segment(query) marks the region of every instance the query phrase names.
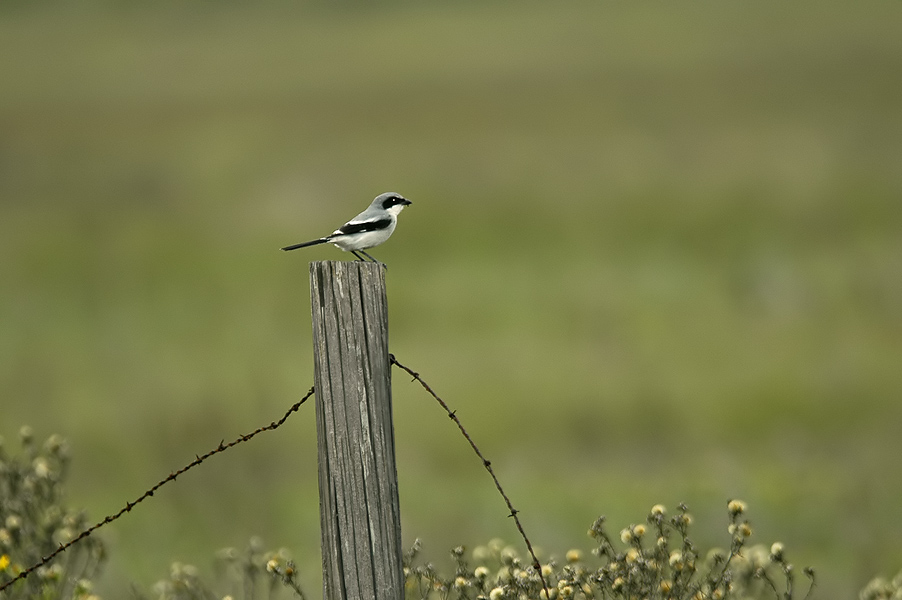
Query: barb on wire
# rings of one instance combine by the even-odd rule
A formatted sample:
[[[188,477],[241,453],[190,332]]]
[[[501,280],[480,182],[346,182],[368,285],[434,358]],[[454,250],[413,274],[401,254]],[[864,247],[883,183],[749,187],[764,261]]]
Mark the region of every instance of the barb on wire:
[[[303,403],[313,395],[314,389],[312,386],[305,396],[293,405],[288,410],[280,419],[246,434],[240,436],[227,444],[222,441],[217,447],[202,455],[196,457],[193,461],[182,468],[170,474],[145,492],[134,501],[128,502],[116,513],[108,516],[93,525],[68,542],[61,545],[48,555],[44,557],[37,563],[22,571],[16,577],[0,585],[0,592],[45,565],[70,547],[88,536],[101,527],[117,519],[147,498],[152,496],[160,487],[174,480],[182,474],[213,456],[241,443],[248,441],[259,433],[276,429],[283,424],[292,413],[296,412]]]
[[[510,499],[505,492],[491,466],[491,462],[486,458],[477,446],[457,416],[456,411],[452,411],[449,407],[423,379],[417,373],[399,362],[393,354],[389,354],[390,362],[406,372],[428,392],[440,405],[455,423],[492,478],[497,489],[504,500],[510,512],[509,516],[513,518],[519,532],[524,541],[533,561],[533,566],[536,570],[541,580],[545,594],[545,598],[550,598],[550,593],[538,559],[531,543],[526,534],[518,515],[519,511],[514,508]]]

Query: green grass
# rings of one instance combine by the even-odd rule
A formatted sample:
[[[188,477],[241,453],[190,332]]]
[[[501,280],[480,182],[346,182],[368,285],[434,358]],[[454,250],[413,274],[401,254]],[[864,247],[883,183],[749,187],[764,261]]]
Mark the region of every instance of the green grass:
[[[893,574],[902,563],[898,468],[902,345],[902,40],[898,35],[898,2],[727,5],[709,0],[658,6],[571,1],[563,3],[393,4],[387,7],[162,5],[8,6],[0,10],[0,393],[0,433],[11,439],[21,424],[69,438],[75,455],[70,502],[100,519],[200,452],[280,416],[312,383],[307,261],[346,258],[331,247],[285,256],[278,247],[328,231],[385,189],[397,190],[414,200],[394,238],[374,254],[388,264],[392,350],[447,398],[493,462],[537,544],[551,552],[580,544],[587,523],[603,512],[614,525],[635,521],[651,504],[687,501],[712,543],[721,530],[725,499],[739,496],[754,506],[756,533],[785,542],[795,563],[818,569],[823,597],[847,597],[877,573]],[[280,430],[193,473],[105,533],[113,558],[99,590],[109,598],[164,576],[172,559],[204,565],[213,548],[242,545],[253,533],[294,550],[308,591],[315,589],[319,568],[313,412],[308,409]],[[424,538],[426,554],[515,534],[489,481],[450,424],[417,388],[396,377],[396,436],[405,540]]]

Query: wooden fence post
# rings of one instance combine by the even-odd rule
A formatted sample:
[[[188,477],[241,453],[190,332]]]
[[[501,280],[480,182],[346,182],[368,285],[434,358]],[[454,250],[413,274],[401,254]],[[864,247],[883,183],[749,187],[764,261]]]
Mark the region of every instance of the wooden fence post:
[[[384,268],[376,263],[323,261],[311,263],[310,271],[313,329],[324,596],[325,600],[402,600],[404,595],[399,501],[394,449],[388,344],[387,309]]]

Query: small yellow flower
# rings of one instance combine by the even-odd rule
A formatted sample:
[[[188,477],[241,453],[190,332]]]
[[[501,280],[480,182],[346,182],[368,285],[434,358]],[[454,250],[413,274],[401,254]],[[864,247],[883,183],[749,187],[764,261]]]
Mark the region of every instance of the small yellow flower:
[[[775,561],[782,561],[784,553],[784,548],[783,544],[779,542],[775,542],[771,547],[771,559]]]
[[[494,587],[490,592],[489,596],[490,600],[500,600],[504,595],[504,591],[502,587]]]
[[[33,468],[36,476],[41,479],[45,479],[49,478],[51,474],[51,470],[50,465],[46,458],[40,457],[33,460]]]
[[[65,450],[66,442],[64,438],[57,434],[53,434],[45,441],[44,448],[51,453],[61,453]]]
[[[266,568],[267,572],[271,573],[275,573],[278,571],[279,563],[277,559],[274,558],[269,560],[266,564]]]
[[[661,592],[665,593],[669,593],[672,589],[673,585],[672,581],[668,579],[660,581],[660,588]]]
[[[4,555],[0,556],[0,571],[3,571],[7,569],[7,568],[10,564],[10,559],[8,555],[4,554]]]
[[[633,534],[630,528],[624,528],[620,534],[620,538],[623,543],[629,543],[633,538]]]
[[[655,516],[663,516],[666,512],[666,508],[660,504],[655,504],[651,509],[651,514]]]
[[[546,564],[541,567],[541,572],[542,576],[546,577],[550,577],[553,573],[553,569],[551,565],[550,564]]]
[[[469,584],[468,580],[464,577],[462,576],[458,576],[455,580],[454,584],[456,588],[461,589],[466,588]]]
[[[639,538],[643,537],[646,531],[646,529],[644,525],[640,524],[636,525],[633,529],[633,534],[638,538]]]
[[[752,536],[752,530],[751,526],[747,523],[743,523],[739,528],[739,532],[742,536],[746,538]]]
[[[728,502],[728,509],[731,515],[738,515],[744,513],[747,507],[744,501],[739,500],[735,499]]]
[[[582,558],[582,552],[577,549],[570,549],[566,554],[566,560],[571,563],[579,562]]]
[[[626,562],[631,564],[637,562],[640,555],[639,551],[635,548],[631,548],[627,553],[625,558]]]
[[[479,566],[474,571],[474,576],[478,579],[484,579],[489,575],[489,570],[483,566]]]

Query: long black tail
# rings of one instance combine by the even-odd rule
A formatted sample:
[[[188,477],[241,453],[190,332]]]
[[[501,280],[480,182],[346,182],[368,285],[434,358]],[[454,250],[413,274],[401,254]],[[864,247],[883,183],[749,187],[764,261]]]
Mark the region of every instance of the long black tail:
[[[326,243],[327,243],[331,240],[328,238],[323,238],[311,241],[288,246],[281,248],[281,250],[286,251],[292,250],[305,247]]]

